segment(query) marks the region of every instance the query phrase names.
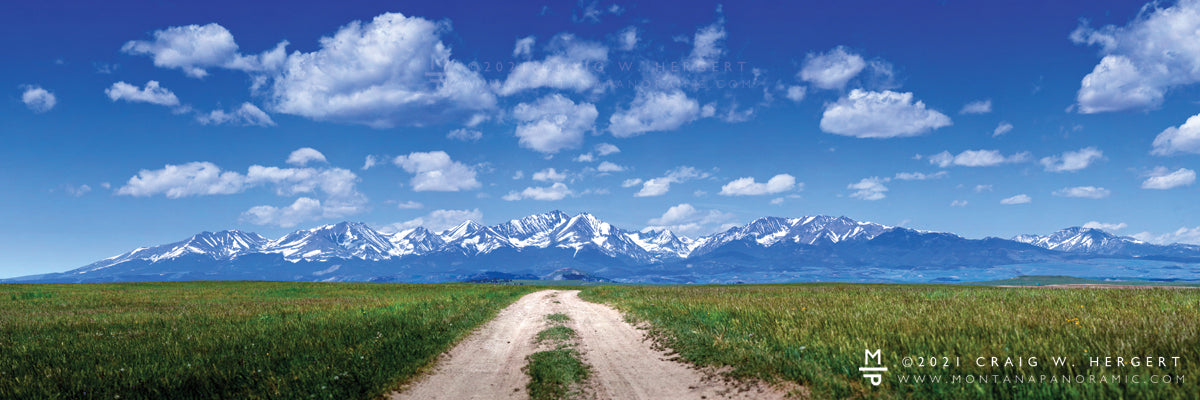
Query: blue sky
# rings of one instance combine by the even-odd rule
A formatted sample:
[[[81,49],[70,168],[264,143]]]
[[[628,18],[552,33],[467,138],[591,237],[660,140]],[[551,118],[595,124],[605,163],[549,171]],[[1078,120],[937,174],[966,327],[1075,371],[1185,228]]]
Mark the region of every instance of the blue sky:
[[[762,216],[843,215],[860,220],[980,237],[1038,233],[1087,224],[1150,241],[1200,243],[1196,177],[1200,155],[1200,2],[1033,1],[1029,2],[756,2],[743,4],[598,1],[514,4],[501,2],[354,2],[347,4],[296,1],[281,5],[240,2],[7,2],[0,7],[0,40],[7,52],[0,81],[7,94],[0,110],[0,277],[65,270],[141,246],[172,242],[204,230],[242,229],[274,238],[292,230],[345,220],[363,221],[387,231],[420,224],[439,229],[469,218],[489,225],[553,209],[590,213],[627,230],[661,225],[695,237]]]

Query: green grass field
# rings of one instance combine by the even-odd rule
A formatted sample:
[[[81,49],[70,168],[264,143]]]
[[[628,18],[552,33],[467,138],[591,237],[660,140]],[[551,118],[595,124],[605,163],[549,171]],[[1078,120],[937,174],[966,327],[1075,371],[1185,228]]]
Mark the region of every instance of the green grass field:
[[[1055,399],[1064,398],[1195,399],[1200,389],[1200,289],[1066,289],[1000,288],[930,285],[804,284],[798,285],[697,286],[689,287],[600,287],[584,289],[583,298],[614,305],[636,320],[650,323],[659,339],[689,361],[703,366],[733,366],[732,376],[791,381],[803,386],[816,398],[996,398]],[[948,382],[952,375],[1095,375],[1164,374],[1184,376],[1183,384],[1078,383],[898,383],[903,374],[943,375]],[[1088,366],[1090,356],[1151,356],[1182,357],[1179,368],[1105,368]],[[883,364],[891,366],[880,387],[872,387],[857,368],[864,365],[865,349],[883,349]],[[977,356],[1038,357],[1038,367],[975,367]],[[903,357],[962,357],[961,367],[901,367]],[[1049,358],[1062,356],[1077,366],[1055,367]]]
[[[0,399],[117,398],[185,399],[190,398],[305,398],[362,399],[378,397],[421,371],[435,357],[514,300],[537,288],[518,286],[455,285],[269,283],[265,282],[189,282],[179,283],[42,285],[0,285]]]

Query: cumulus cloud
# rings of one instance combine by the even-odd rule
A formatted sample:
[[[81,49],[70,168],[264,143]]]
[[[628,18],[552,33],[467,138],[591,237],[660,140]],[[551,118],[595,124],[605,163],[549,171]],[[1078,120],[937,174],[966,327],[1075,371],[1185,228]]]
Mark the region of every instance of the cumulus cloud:
[[[1152,154],[1165,156],[1180,153],[1193,153],[1200,154],[1200,113],[1187,119],[1184,124],[1177,127],[1170,127],[1161,132],[1154,140]]]
[[[637,27],[630,26],[618,32],[617,36],[618,48],[623,51],[631,51],[635,49],[639,40]]]
[[[28,109],[37,113],[43,113],[53,109],[57,102],[55,95],[51,92],[39,86],[32,85],[28,85],[24,87],[21,99]]]
[[[1088,147],[1075,151],[1068,151],[1059,156],[1052,156],[1043,158],[1039,161],[1044,167],[1046,171],[1055,172],[1072,172],[1081,170],[1086,168],[1095,161],[1104,159],[1103,152],[1094,147]]]
[[[847,188],[855,191],[850,195],[853,198],[870,201],[880,200],[886,197],[886,193],[889,189],[884,184],[889,179],[877,177],[865,178],[856,183],[850,184]]]
[[[745,177],[734,180],[721,187],[720,195],[729,196],[737,196],[758,195],[775,194],[789,191],[802,186],[802,183],[798,185],[794,177],[789,174],[778,174],[763,183],[757,183],[753,177]]]
[[[443,151],[434,151],[432,152],[416,152],[395,157],[393,163],[407,172],[414,175],[410,182],[413,191],[456,191],[476,189],[482,185],[476,180],[476,170],[466,165],[452,160],[448,154]]]
[[[410,200],[402,203],[397,203],[397,209],[419,209],[425,207],[422,203]]]
[[[360,168],[363,170],[368,170],[373,167],[379,164],[379,161],[377,157],[373,155],[367,155],[364,160],[364,165]]]
[[[802,101],[806,96],[807,91],[807,87],[803,86],[789,86],[786,90],[785,97],[790,100],[797,103]]]
[[[733,214],[723,212],[714,209],[706,210],[700,210],[689,204],[683,203],[670,208],[659,217],[650,219],[643,231],[656,230],[661,230],[665,229],[684,236],[696,237],[732,227]]]
[[[964,200],[955,200],[951,202],[950,206],[953,207],[965,207],[968,205],[968,201]]]
[[[1140,186],[1144,189],[1156,189],[1163,190],[1176,188],[1190,185],[1195,182],[1196,174],[1192,169],[1181,168],[1172,172],[1165,167],[1159,166],[1145,175],[1148,177]]]
[[[222,125],[227,124],[245,126],[259,126],[263,127],[276,125],[270,116],[253,104],[246,102],[235,110],[228,112],[221,110],[214,110],[207,114],[202,114],[197,116],[197,121],[206,125]]]
[[[936,110],[928,109],[922,101],[914,101],[912,93],[903,93],[888,91],[877,92],[854,89],[846,96],[833,103],[827,104],[820,123],[821,130],[829,133],[860,138],[887,138],[916,136],[924,134],[932,130],[951,125],[950,118]]]
[[[355,21],[342,27],[333,35],[321,38],[319,50],[311,52],[295,52],[288,56],[279,73],[274,78],[270,93],[270,105],[275,112],[306,117],[315,120],[368,125],[377,128],[386,128],[398,125],[425,125],[473,115],[478,111],[493,109],[497,101],[481,76],[460,62],[451,59],[451,51],[438,37],[449,30],[449,25],[396,13],[385,13],[366,23]]]
[[[290,154],[286,161],[289,164],[300,166],[303,166],[311,162],[327,163],[325,156],[320,152],[312,148],[304,147],[306,148],[301,148],[294,151]]]
[[[627,179],[622,182],[621,186],[626,188],[635,186],[643,184],[643,180],[639,178],[630,178],[632,179]]]
[[[574,194],[565,183],[557,182],[550,186],[542,187],[527,187],[520,192],[512,191],[501,198],[507,201],[515,201],[524,199],[528,199],[544,201],[557,201]]]
[[[418,227],[423,227],[433,232],[440,232],[453,228],[466,221],[471,221],[480,222],[483,218],[483,214],[477,207],[476,209],[464,210],[443,209],[433,210],[427,215],[410,220],[393,224],[380,228],[382,232],[393,233]]]
[[[541,88],[551,88],[561,90],[571,90],[580,92],[597,87],[600,83],[600,78],[595,75],[596,65],[600,65],[607,61],[608,48],[600,44],[579,39],[573,35],[564,33],[553,37],[548,46],[550,54],[542,60],[528,61],[515,65],[503,83],[492,84],[498,94],[506,96],[527,90]]]
[[[70,185],[65,185],[64,190],[70,195],[74,197],[80,197],[84,195],[92,190],[91,185],[83,184],[78,186]]]
[[[692,41],[693,49],[685,61],[687,68],[692,71],[702,71],[710,68],[724,55],[725,51],[723,45],[727,34],[724,28],[724,20],[723,16],[714,23],[697,30]]]
[[[449,139],[471,142],[477,141],[482,138],[482,133],[481,131],[463,128],[456,129],[449,132],[446,137]]]
[[[1163,245],[1167,245],[1177,243],[1200,245],[1200,226],[1193,228],[1182,227],[1175,231],[1163,234],[1155,234],[1148,232],[1142,232],[1131,236],[1142,241]]]
[[[542,98],[534,103],[520,103],[513,109],[513,115],[519,122],[515,133],[522,147],[545,153],[555,153],[561,150],[577,148],[582,145],[584,134],[593,129],[598,112],[593,104],[587,103],[575,103],[560,94],[553,94]]]
[[[1025,194],[1019,194],[1014,196],[1003,199],[1000,202],[1001,204],[1008,205],[1026,204],[1032,202],[1032,198]]]
[[[1077,187],[1068,187],[1057,190],[1052,193],[1056,196],[1067,197],[1083,198],[1098,199],[1107,197],[1111,194],[1110,190],[1101,187],[1087,186],[1079,186]]]
[[[609,131],[616,137],[622,138],[631,137],[654,131],[668,131],[673,130],[693,121],[702,115],[702,109],[697,101],[690,98],[681,90],[661,91],[643,90],[639,89],[634,99],[628,108],[619,108],[609,119]],[[708,110],[708,114],[712,115],[712,110]]]
[[[802,68],[797,75],[799,79],[808,82],[821,89],[842,89],[847,82],[859,74],[867,65],[866,61],[860,55],[850,52],[845,46],[839,46],[827,52],[820,54],[808,54]]]
[[[643,186],[634,197],[651,197],[663,195],[668,192],[672,183],[680,183],[695,179],[703,179],[708,178],[710,174],[698,170],[692,167],[686,166],[681,166],[666,172],[664,176],[653,178],[639,182]],[[632,182],[628,179],[625,183]]]
[[[1003,120],[993,131],[993,137],[998,137],[1003,135],[1011,131],[1015,127],[1010,123]]]
[[[122,81],[116,82],[109,88],[105,90],[106,95],[113,101],[123,100],[129,102],[142,102],[165,106],[178,106],[180,103],[176,95],[165,87],[160,86],[159,82],[150,79],[142,89]]]
[[[992,112],[992,103],[990,99],[985,100],[979,100],[968,103],[960,110],[960,114],[984,114]]]
[[[1143,110],[1157,107],[1162,103],[1165,93],[1172,88],[1200,82],[1200,35],[1200,0],[1182,0],[1166,7],[1164,3],[1152,2],[1144,6],[1137,16],[1124,26],[1109,25],[1095,29],[1084,23],[1071,33],[1070,39],[1077,44],[1098,46],[1103,57],[1093,71],[1084,77],[1077,95],[1077,110],[1082,113],[1094,113],[1127,110]]]
[[[327,218],[339,218],[364,211],[367,199],[356,188],[358,177],[348,170],[337,168],[282,168],[251,165],[245,174],[232,171],[223,171],[211,162],[192,162],[179,165],[167,165],[157,170],[142,170],[117,190],[115,194],[141,197],[161,195],[171,199],[194,196],[236,194],[255,187],[267,185],[273,186],[275,194],[282,196],[304,195],[288,206],[280,207],[266,205],[254,207],[242,214],[242,219],[252,224],[290,227],[302,222]],[[316,194],[324,194],[324,199],[320,200],[310,197]]]
[[[1086,223],[1082,226],[1083,228],[1105,230],[1103,231],[1114,232],[1124,229],[1128,225],[1125,223],[1106,223],[1095,221],[1091,221]]]
[[[988,167],[995,166],[1007,163],[1017,163],[1029,161],[1033,156],[1028,152],[1022,152],[1006,156],[997,150],[966,150],[955,156],[947,151],[927,157],[930,163],[943,168],[950,166],[981,167]]]
[[[553,168],[549,168],[536,172],[532,175],[532,179],[536,181],[548,181],[557,182],[562,181],[568,178],[567,174],[556,170]]]
[[[626,168],[620,165],[607,161],[602,161],[596,168],[597,171],[603,173],[620,172],[625,171]]]
[[[616,146],[612,144],[606,143],[600,143],[595,146],[595,149],[599,156],[606,156],[612,154],[619,153],[620,149]]]
[[[937,171],[939,172],[927,174],[918,172],[905,172],[897,173],[893,179],[910,181],[911,180],[924,180],[939,179],[948,176],[948,171]]]
[[[535,37],[531,35],[517,40],[512,54],[514,58],[529,58],[532,54],[533,47],[536,41]]]

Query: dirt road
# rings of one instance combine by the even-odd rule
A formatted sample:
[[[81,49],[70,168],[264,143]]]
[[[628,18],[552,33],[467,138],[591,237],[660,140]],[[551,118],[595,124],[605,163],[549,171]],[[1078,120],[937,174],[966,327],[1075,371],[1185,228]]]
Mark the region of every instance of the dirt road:
[[[502,311],[491,321],[443,356],[430,374],[421,378],[400,392],[391,394],[390,399],[528,399],[525,387],[529,379],[522,369],[526,364],[525,357],[537,350],[534,339],[538,332],[548,326],[545,316],[554,313],[564,313],[572,319],[566,324],[578,333],[579,348],[584,354],[583,361],[592,367],[593,375],[588,386],[589,396],[600,399],[704,399],[727,398],[763,399],[782,398],[784,393],[759,384],[748,390],[728,386],[719,379],[706,379],[704,374],[682,363],[669,360],[669,356],[652,348],[643,332],[626,323],[618,311],[608,306],[586,302],[578,297],[578,291],[553,291],[547,290],[526,295]]]

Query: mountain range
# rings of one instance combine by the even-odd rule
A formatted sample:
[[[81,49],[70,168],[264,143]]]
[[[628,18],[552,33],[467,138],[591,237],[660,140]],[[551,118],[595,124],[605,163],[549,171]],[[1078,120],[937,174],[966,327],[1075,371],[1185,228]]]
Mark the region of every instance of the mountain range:
[[[488,227],[469,220],[439,233],[420,227],[384,234],[362,223],[347,222],[296,231],[274,240],[252,233],[239,231],[203,232],[176,243],[140,248],[66,272],[15,278],[0,282],[96,282],[202,280],[379,281],[415,282],[488,281],[512,279],[571,279],[658,283],[713,283],[823,281],[883,282],[951,282],[1005,278],[1025,274],[1057,274],[1096,278],[1200,280],[1200,245],[1156,245],[1090,228],[1071,227],[1045,236],[1022,235],[1012,238],[967,239],[951,233],[921,231],[829,216],[793,218],[766,217],[710,235],[693,239],[665,230],[627,231],[583,212],[574,216],[554,210]]]

